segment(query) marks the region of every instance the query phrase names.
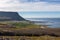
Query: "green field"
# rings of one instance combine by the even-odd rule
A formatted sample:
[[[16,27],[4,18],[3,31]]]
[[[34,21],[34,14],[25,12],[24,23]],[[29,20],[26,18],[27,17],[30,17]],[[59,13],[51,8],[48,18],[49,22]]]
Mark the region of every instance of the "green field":
[[[12,28],[18,28],[16,29],[23,28],[37,28],[41,27],[41,25],[37,25],[33,23],[25,21],[21,22],[0,22],[0,25],[4,25],[2,26],[7,25],[9,26],[7,27],[12,26]],[[47,27],[46,25],[45,27]]]

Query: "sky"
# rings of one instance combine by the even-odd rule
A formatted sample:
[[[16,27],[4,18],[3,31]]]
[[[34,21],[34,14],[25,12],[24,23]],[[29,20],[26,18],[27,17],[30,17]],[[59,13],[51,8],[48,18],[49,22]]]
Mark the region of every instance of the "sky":
[[[60,15],[60,13],[58,13],[56,12],[57,11],[59,12],[60,11],[60,0],[0,0],[0,11],[14,11],[14,12],[19,12],[20,15],[23,17],[60,17],[60,16],[57,16]],[[40,12],[49,12],[49,13],[40,13]],[[28,13],[20,13],[20,12],[28,12]],[[54,13],[50,13],[52,10]],[[31,16],[28,16],[28,15],[31,15]],[[48,16],[48,15],[51,15],[51,16]],[[31,12],[30,14],[29,12]],[[32,12],[34,12],[33,14]],[[36,13],[35,13],[36,12]],[[55,12],[56,12],[56,13]],[[22,15],[21,14],[22,14]],[[42,15],[42,16],[41,15]],[[46,15],[46,16],[45,16]]]
[[[18,11],[16,12],[23,11],[60,11],[60,0],[0,0],[0,10],[3,11]]]
[[[46,11],[42,12],[44,11],[41,11],[37,12],[20,12],[20,16],[22,16],[24,18],[60,18],[60,12],[54,11],[55,12],[50,11],[48,12]]]

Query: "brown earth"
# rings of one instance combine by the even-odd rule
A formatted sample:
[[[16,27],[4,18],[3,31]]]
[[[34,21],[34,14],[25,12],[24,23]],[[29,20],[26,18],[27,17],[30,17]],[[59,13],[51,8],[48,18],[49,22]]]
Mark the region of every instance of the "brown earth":
[[[16,29],[4,28],[6,29],[0,28],[0,35],[3,36],[1,35],[6,36],[41,36],[46,35],[58,37],[60,36],[60,28],[26,28],[20,29]]]

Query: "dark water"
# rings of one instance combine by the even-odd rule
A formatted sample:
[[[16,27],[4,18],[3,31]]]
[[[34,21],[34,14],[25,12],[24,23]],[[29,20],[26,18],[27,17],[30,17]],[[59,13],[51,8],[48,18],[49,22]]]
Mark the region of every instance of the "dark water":
[[[60,29],[60,18],[26,18],[27,20],[34,21],[36,25],[37,24],[45,25],[49,25],[47,26],[50,27],[54,28],[59,27]]]

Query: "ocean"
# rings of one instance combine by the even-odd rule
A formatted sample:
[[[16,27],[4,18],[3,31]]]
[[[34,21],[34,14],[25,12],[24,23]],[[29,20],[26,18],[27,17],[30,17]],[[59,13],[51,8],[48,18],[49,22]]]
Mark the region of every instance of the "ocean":
[[[47,25],[48,27],[55,28],[60,28],[60,18],[26,18],[26,20],[34,21],[36,23],[34,24],[43,25]]]

